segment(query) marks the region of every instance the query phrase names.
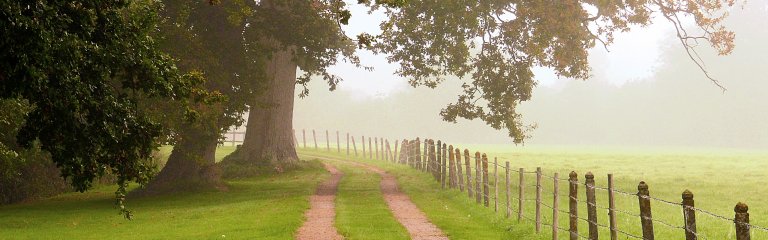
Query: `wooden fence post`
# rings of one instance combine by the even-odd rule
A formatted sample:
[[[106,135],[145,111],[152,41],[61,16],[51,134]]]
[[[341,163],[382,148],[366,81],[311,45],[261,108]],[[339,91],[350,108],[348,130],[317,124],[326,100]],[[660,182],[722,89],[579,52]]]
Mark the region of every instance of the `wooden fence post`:
[[[355,157],[359,156],[358,155],[357,148],[356,150],[356,145],[354,137],[350,138],[352,139],[353,148],[354,148]]]
[[[384,160],[388,162],[389,162],[391,153],[390,145],[388,141],[388,140],[385,139],[384,141],[386,145],[385,150],[385,156]]]
[[[552,228],[552,232],[553,240],[558,240],[559,236],[558,237],[559,231],[558,227],[559,225],[559,184],[558,186],[559,175],[558,173],[554,173],[553,182],[553,206],[552,204],[553,209]]]
[[[448,171],[446,158],[446,145],[444,142],[441,149],[441,151],[442,149],[440,163],[441,161],[441,184],[443,189],[445,189],[446,185],[446,181],[449,181],[447,175],[448,175],[447,171]]]
[[[317,142],[316,139],[316,134],[314,128],[312,131],[314,144],[315,148],[316,151],[318,148]]]
[[[614,188],[613,175],[608,173],[608,187],[609,207],[608,211],[609,221],[609,226],[610,236],[611,240],[618,240],[618,231],[616,215],[615,210],[616,208],[615,203]]]
[[[471,161],[470,154],[468,149],[465,149],[464,152],[465,169],[466,173],[466,182],[465,182],[468,195],[470,199],[474,196],[473,191],[472,184],[472,180]]]
[[[751,240],[750,230],[749,219],[748,207],[746,203],[738,202],[734,209],[735,213],[734,222],[736,230],[736,240]]]
[[[417,137],[416,139],[415,146],[415,151],[416,155],[414,159],[415,161],[412,163],[415,165],[411,166],[416,169],[420,170],[421,160],[422,160],[421,151],[421,142],[420,138]]]
[[[442,168],[441,159],[442,159],[441,155],[442,151],[441,152],[442,144],[441,139],[437,141],[435,156],[436,157],[435,162],[436,171],[435,173],[435,177],[438,182],[442,182],[441,178],[442,174]]]
[[[363,160],[366,156],[366,154],[365,139],[364,134],[361,138],[362,154],[362,155]]]
[[[336,133],[337,147],[337,153],[340,153],[340,143],[339,136],[339,132],[337,129]]]
[[[578,229],[578,179],[576,171],[572,171],[569,175],[569,224],[570,240],[579,240]]]
[[[489,186],[488,165],[488,161],[487,156],[486,154],[482,154],[482,159],[483,179],[483,195],[484,195],[483,199],[484,205],[485,207],[489,207],[489,203],[490,191]]]
[[[455,188],[455,157],[452,144],[448,146],[449,164],[449,187],[451,188]]]
[[[509,161],[505,161],[505,180],[506,200],[506,218],[510,218],[511,216],[511,202],[510,181],[510,166]]]
[[[395,140],[394,143],[395,141],[394,155],[392,160],[394,161],[392,162],[397,162],[398,158],[397,160],[398,155],[399,157],[398,152],[398,142],[399,142],[396,138]]]
[[[650,201],[648,185],[642,180],[638,185],[638,196],[640,212],[642,229],[643,239],[648,240],[654,240],[654,233]]]
[[[306,148],[306,133],[305,129],[302,129],[303,144],[303,148]]]
[[[682,194],[683,216],[684,214],[685,230],[686,240],[697,240],[697,234],[694,204],[693,194],[690,190],[685,190]]]
[[[378,160],[379,158],[379,153],[378,138],[374,138],[374,142],[375,146],[374,144],[375,148],[374,146],[375,156],[376,158],[374,159]]]
[[[431,172],[435,180],[439,181],[439,166],[437,156],[437,148],[439,148],[435,145],[435,141],[431,138],[429,141],[429,159],[431,163]]]
[[[524,208],[524,168],[519,168],[519,174],[518,195],[518,214],[517,219],[519,223],[522,220]]]
[[[330,147],[329,134],[328,130],[325,131],[326,135],[326,141],[327,149],[328,153],[330,151]]]
[[[475,176],[476,174],[475,181],[476,202],[476,203],[480,204],[482,200],[482,195],[481,197],[482,192],[481,187],[482,178],[481,171],[482,166],[481,161],[481,157],[480,152],[476,152],[475,155]]]
[[[595,188],[594,175],[590,172],[585,173],[585,178],[587,205],[587,209],[589,229],[589,240],[597,240],[598,238],[597,214],[596,207]]]
[[[421,166],[422,172],[428,172],[429,170],[429,164],[428,145],[428,140],[426,139],[424,139],[423,150],[423,154],[422,162]]]
[[[442,161],[441,159],[442,167],[443,177],[445,181],[449,181],[448,177],[448,162],[447,157],[448,159],[447,149],[447,145],[444,141],[442,147]]]
[[[402,140],[401,149],[401,158],[399,162],[401,164],[403,164],[407,162],[408,160],[409,150],[408,141],[405,139]]]
[[[536,233],[539,233],[541,229],[541,202],[542,184],[541,186],[542,172],[541,167],[537,167],[536,174],[536,194],[535,217],[536,223],[535,227]]]
[[[497,157],[494,157],[494,175],[493,173],[494,179],[494,209],[497,214],[498,212],[498,164]]]
[[[464,190],[464,182],[462,164],[461,156],[461,152],[458,147],[457,149],[456,147],[455,151],[457,174],[458,183],[457,184],[461,192],[465,191]]]
[[[346,154],[349,158],[350,153],[349,142],[350,140],[349,133],[346,133]]]
[[[372,140],[370,136],[369,135],[368,142],[369,158],[369,159],[373,159],[373,151]]]

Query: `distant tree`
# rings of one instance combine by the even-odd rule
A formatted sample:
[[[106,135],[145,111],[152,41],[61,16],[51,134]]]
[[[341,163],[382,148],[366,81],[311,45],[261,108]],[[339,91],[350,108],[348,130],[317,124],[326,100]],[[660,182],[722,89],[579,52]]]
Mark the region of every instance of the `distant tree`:
[[[161,125],[150,113],[139,107],[143,99],[154,98],[183,101],[194,96],[200,97],[206,94],[195,88],[202,80],[194,75],[181,75],[169,56],[159,51],[156,41],[150,35],[158,21],[157,6],[151,1],[129,0],[99,1],[66,1],[60,0],[32,1],[0,0],[0,98],[22,99],[31,106],[17,137],[18,144],[27,148],[37,141],[41,149],[48,151],[63,175],[80,192],[90,188],[95,178],[108,173],[116,174],[119,188],[116,194],[121,213],[131,217],[123,204],[127,184],[130,180],[144,185],[153,174],[154,167],[150,156],[159,141],[166,133]],[[191,109],[185,115],[192,115]]]

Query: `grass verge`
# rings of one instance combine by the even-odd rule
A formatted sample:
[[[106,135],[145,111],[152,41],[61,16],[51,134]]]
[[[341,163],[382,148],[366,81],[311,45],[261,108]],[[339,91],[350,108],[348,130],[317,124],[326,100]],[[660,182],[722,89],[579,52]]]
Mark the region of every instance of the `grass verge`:
[[[128,200],[128,207],[136,213],[133,221],[124,220],[113,206],[114,186],[106,186],[84,193],[70,193],[32,203],[11,205],[0,207],[0,238],[5,239],[203,239],[292,239],[295,232],[304,221],[303,214],[309,206],[308,199],[318,184],[329,175],[318,161],[303,162],[300,169],[277,175],[266,175],[250,178],[227,181],[229,192],[207,192],[175,194],[170,196],[148,197]]]

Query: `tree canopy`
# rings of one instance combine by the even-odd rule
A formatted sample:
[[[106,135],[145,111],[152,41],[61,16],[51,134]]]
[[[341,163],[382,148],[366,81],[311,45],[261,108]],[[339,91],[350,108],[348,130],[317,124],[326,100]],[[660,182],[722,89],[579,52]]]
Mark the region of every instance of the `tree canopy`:
[[[667,0],[609,1],[456,1],[423,0],[408,2],[404,8],[386,8],[388,18],[381,26],[383,33],[377,37],[372,49],[388,55],[389,61],[400,63],[398,74],[408,78],[412,86],[425,86],[433,88],[445,80],[446,76],[457,76],[463,80],[463,91],[455,102],[447,105],[440,113],[444,120],[455,122],[457,118],[480,119],[495,129],[506,128],[515,143],[522,143],[535,125],[525,125],[515,107],[530,99],[532,90],[537,82],[532,68],[539,67],[552,69],[558,76],[579,79],[589,79],[588,50],[598,43],[607,47],[613,42],[614,34],[650,24],[658,16],[675,26],[677,36],[695,63],[703,66],[694,51],[698,41],[706,41],[722,55],[731,53],[735,34],[722,27],[722,21],[727,15],[725,7],[734,5],[734,0],[681,1]],[[720,87],[718,82],[707,74],[705,69],[701,68],[707,77]],[[689,27],[687,19],[692,19],[693,27]]]
[[[119,188],[116,193],[121,212],[131,216],[122,204],[128,180],[145,184],[155,171],[150,156],[164,132],[161,125],[150,118],[149,114],[138,107],[139,100],[146,97],[161,97],[166,99],[183,101],[193,95],[205,95],[195,87],[202,82],[200,76],[180,74],[169,56],[158,50],[157,43],[149,34],[155,29],[158,18],[157,7],[149,1],[131,1],[127,0],[107,1],[86,0],[82,1],[24,1],[2,0],[0,4],[0,28],[3,32],[0,39],[0,98],[25,99],[32,106],[25,119],[26,123],[19,131],[17,140],[21,146],[29,146],[34,142],[39,142],[40,147],[51,154],[53,160],[77,191],[84,191],[91,187],[94,178],[111,172],[117,176]]]

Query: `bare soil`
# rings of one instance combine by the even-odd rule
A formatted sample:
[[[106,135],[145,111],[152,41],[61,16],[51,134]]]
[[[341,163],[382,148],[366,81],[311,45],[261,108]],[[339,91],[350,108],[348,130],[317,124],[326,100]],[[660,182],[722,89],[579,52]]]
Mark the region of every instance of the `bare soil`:
[[[334,226],[335,212],[335,207],[334,202],[339,182],[343,174],[333,166],[324,162],[325,169],[331,173],[331,177],[327,180],[318,186],[315,194],[310,197],[310,209],[304,214],[307,220],[299,229],[296,238],[300,240],[321,239],[328,239],[339,240],[343,239]]]

